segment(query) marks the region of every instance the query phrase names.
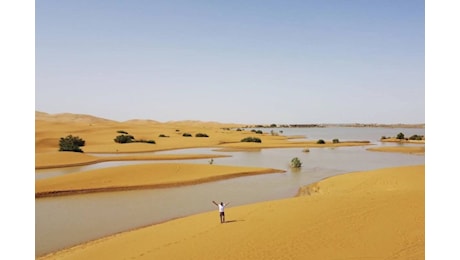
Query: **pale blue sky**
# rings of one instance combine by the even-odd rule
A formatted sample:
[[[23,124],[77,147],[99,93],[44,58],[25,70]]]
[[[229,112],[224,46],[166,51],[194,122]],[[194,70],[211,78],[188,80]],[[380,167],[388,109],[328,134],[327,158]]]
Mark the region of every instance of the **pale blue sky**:
[[[42,0],[35,3],[36,15],[35,110],[54,114],[66,112],[92,115],[120,121],[132,119],[149,119],[161,121],[193,120],[241,123],[425,123],[425,1],[408,0],[362,1],[144,1],[61,1]]]

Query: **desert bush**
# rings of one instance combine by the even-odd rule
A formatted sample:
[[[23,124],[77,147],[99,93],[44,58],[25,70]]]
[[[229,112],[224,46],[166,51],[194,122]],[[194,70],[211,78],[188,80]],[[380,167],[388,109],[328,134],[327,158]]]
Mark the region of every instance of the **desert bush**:
[[[323,139],[319,139],[317,142],[317,144],[325,144],[325,141]]]
[[[424,140],[424,136],[422,135],[411,135],[413,136],[409,137],[409,140]]]
[[[242,139],[241,138],[241,142],[254,142],[261,143],[261,139],[256,137],[247,137]]]
[[[339,143],[339,139],[336,138],[332,140],[334,144],[337,143]]]
[[[85,145],[85,141],[77,136],[67,135],[69,136],[63,137],[65,138],[61,137],[59,141],[59,151],[68,151],[79,152],[83,152],[83,150],[79,147]]]
[[[311,151],[307,148],[306,148],[301,151],[303,152],[309,152]]]
[[[302,164],[302,163],[298,157],[294,157],[291,161],[290,166],[293,168],[300,168]]]
[[[183,133],[182,136],[186,137],[190,137],[193,136],[189,133]]]
[[[153,140],[147,140],[141,139],[139,140],[133,140],[133,142],[146,143],[152,144],[156,144],[157,143]]]
[[[170,137],[163,134],[160,134],[159,137]]]
[[[123,135],[125,134],[117,136],[116,137],[114,140],[115,142],[120,143],[130,143],[134,141],[135,140],[133,136],[131,135]]]
[[[262,130],[258,130],[252,129],[251,132],[253,132],[257,134],[263,134],[263,131]]]
[[[404,134],[400,132],[396,137],[396,139],[405,139],[405,138]]]
[[[208,135],[204,133],[199,133],[195,134],[195,137],[208,137]]]
[[[118,130],[117,133],[123,134],[127,134],[129,133],[123,130]]]

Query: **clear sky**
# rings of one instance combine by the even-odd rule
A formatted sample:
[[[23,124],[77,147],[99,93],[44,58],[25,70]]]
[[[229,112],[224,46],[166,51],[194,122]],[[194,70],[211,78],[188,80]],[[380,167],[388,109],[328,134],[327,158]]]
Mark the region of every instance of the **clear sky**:
[[[35,110],[53,114],[66,112],[91,115],[121,121],[132,119],[150,119],[160,121],[194,120],[236,123],[425,123],[425,2],[420,0],[396,0],[374,1],[363,0],[295,1],[114,1],[86,1],[39,0],[35,2]]]

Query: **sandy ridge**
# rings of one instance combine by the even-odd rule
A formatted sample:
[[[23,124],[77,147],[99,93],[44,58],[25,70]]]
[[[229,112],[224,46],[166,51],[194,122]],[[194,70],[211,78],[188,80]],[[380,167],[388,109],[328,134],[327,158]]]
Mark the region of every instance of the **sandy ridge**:
[[[139,189],[174,187],[214,181],[231,178],[261,174],[277,173],[281,173],[286,171],[277,169],[250,167],[241,167],[201,164],[185,164],[173,163],[171,164],[161,163],[152,164],[130,165],[106,168],[64,175],[46,179],[37,180],[35,183],[35,198],[97,192],[117,191]]]
[[[208,159],[229,157],[225,155],[197,154],[173,154],[151,155],[145,155],[103,156],[88,155],[83,153],[67,152],[50,152],[46,153],[40,153],[35,156],[36,160],[35,169],[48,169],[66,167],[87,165],[112,161],[135,161],[146,160],[144,161],[153,160],[151,161],[160,160],[177,160],[200,159]]]

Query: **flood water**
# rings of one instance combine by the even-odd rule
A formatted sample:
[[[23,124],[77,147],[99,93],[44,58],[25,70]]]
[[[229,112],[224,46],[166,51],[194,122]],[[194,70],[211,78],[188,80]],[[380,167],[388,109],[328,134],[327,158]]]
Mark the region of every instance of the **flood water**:
[[[281,169],[287,172],[236,178],[208,183],[171,188],[100,193],[35,199],[35,254],[38,256],[109,235],[173,219],[203,212],[215,210],[212,200],[221,201],[231,201],[233,206],[291,197],[295,195],[300,187],[313,183],[328,177],[351,172],[398,166],[425,164],[424,155],[415,155],[366,151],[368,147],[376,146],[409,145],[407,144],[379,143],[380,136],[396,136],[400,131],[408,137],[414,134],[424,135],[424,129],[372,128],[290,128],[282,130],[284,135],[304,135],[309,139],[319,139],[330,140],[337,137],[340,141],[355,140],[367,140],[372,142],[372,146],[329,148],[310,148],[310,153],[303,152],[301,148],[280,148],[246,152],[221,152],[208,148],[188,149],[158,152],[153,154],[165,154],[182,153],[219,154],[230,155],[230,157],[214,159],[213,164],[220,165],[251,166]],[[107,162],[93,165],[36,171],[36,179],[106,167],[112,167],[129,164],[150,163],[160,163],[163,161],[125,161],[123,162]],[[298,171],[290,171],[289,161],[296,156],[302,161],[302,168]],[[173,162],[209,164],[209,159],[166,161]],[[271,130],[261,129],[264,133]]]

